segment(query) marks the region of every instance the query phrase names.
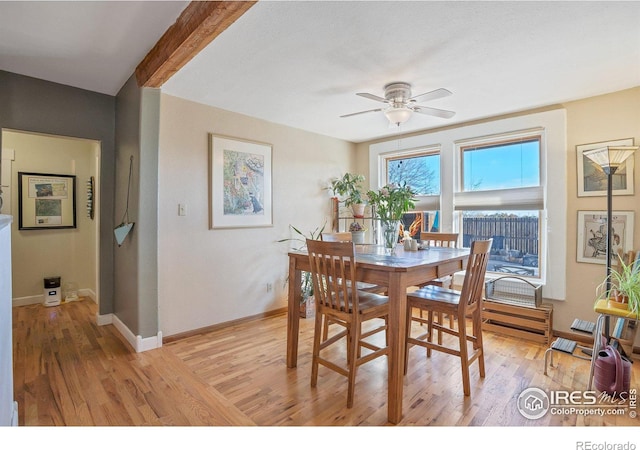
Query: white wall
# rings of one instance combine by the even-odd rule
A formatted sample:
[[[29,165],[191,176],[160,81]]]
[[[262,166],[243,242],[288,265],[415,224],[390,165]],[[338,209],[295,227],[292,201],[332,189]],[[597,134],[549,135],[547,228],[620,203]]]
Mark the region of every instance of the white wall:
[[[86,182],[90,176],[96,177],[99,143],[94,141],[3,130],[2,135],[3,149],[13,149],[16,157],[12,162],[11,177],[12,188],[11,203],[11,213],[14,218],[12,228],[13,297],[14,305],[42,302],[43,288],[43,277],[61,276],[62,283],[73,281],[78,283],[79,288],[94,296],[97,289],[97,265],[96,258],[97,220],[91,220],[86,213]],[[26,172],[76,175],[76,198],[77,204],[76,219],[77,229],[66,229],[18,230],[18,172]]]
[[[159,311],[160,331],[167,336],[266,312],[286,306],[286,281],[288,266],[287,252],[291,244],[275,242],[290,236],[289,223],[307,233],[325,222],[330,227],[329,191],[322,190],[331,178],[355,169],[355,146],[351,143],[310,133],[191,102],[163,94],[161,101],[158,230],[159,239],[158,264]],[[209,133],[222,135],[271,144],[273,172],[273,226],[257,228],[209,229],[208,164],[208,144]],[[178,204],[186,204],[186,216],[178,216]],[[272,284],[272,290],[267,292],[267,284]]]
[[[0,273],[0,427],[17,424],[17,419],[13,395],[12,323],[11,300],[11,229],[10,225],[12,218],[6,215],[0,215],[0,265],[3,269]]]

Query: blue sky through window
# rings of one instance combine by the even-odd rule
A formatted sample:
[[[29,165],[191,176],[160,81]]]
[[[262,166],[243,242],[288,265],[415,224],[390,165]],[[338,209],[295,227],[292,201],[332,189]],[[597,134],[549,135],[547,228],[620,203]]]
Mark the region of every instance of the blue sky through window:
[[[477,191],[538,186],[540,183],[539,140],[503,144],[474,150],[466,148],[463,153],[463,186],[465,191]]]

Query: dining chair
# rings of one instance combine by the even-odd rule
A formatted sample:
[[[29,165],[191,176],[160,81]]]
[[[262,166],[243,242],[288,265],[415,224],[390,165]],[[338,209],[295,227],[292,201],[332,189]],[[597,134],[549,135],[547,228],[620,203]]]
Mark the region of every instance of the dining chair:
[[[405,361],[405,374],[408,368],[408,353],[411,346],[416,345],[427,348],[427,357],[431,357],[431,350],[439,351],[460,357],[462,373],[464,396],[470,396],[469,366],[478,359],[480,377],[485,377],[484,353],[482,335],[482,308],[484,280],[491,247],[492,239],[474,241],[471,245],[470,254],[461,291],[449,289],[438,286],[429,285],[407,295],[407,327]],[[411,336],[411,321],[417,319],[411,315],[414,308],[425,311],[427,315],[427,332],[415,337]],[[444,333],[458,337],[456,345],[444,345],[439,341],[436,345],[433,341],[433,333],[436,329],[439,334]],[[457,327],[448,327],[443,324],[435,323],[433,319],[435,313],[447,314],[457,319]],[[467,319],[470,319],[472,326],[471,335],[467,329]],[[472,343],[472,350],[469,351],[468,342]]]
[[[429,246],[438,247],[444,247],[457,248],[458,237],[459,233],[428,232],[421,232],[420,237],[422,243],[427,242]],[[435,279],[418,286],[423,287],[428,285],[432,285],[449,288],[451,285],[453,277],[451,275]],[[453,329],[453,317],[449,315],[449,326]],[[439,323],[442,323],[442,315],[438,314],[437,318]],[[439,343],[442,343],[441,335],[439,333]],[[420,311],[420,316],[422,319],[422,311]]]
[[[428,241],[432,246],[445,247],[457,247],[459,233],[430,232],[421,232],[420,237],[422,242]]]
[[[321,240],[328,242],[351,242],[353,241],[351,232],[335,232],[331,233],[327,232],[323,232],[321,235]],[[387,295],[387,288],[383,286],[380,286],[368,283],[361,282],[357,282],[357,288],[364,291],[372,292]]]
[[[353,241],[351,232],[323,232],[321,235],[321,240],[329,242],[351,242]],[[361,282],[357,282],[357,289],[364,291],[386,295],[388,291],[386,287],[368,283]],[[324,320],[323,331],[323,336],[327,337],[329,324],[338,323],[344,326],[345,325],[333,320]]]
[[[353,407],[356,371],[360,365],[384,355],[388,355],[388,345],[386,337],[389,311],[388,297],[383,295],[350,288],[356,285],[356,271],[355,250],[353,242],[333,242],[307,239],[307,246],[316,302],[316,308],[312,360],[311,387],[317,386],[319,364],[347,377],[348,381],[347,408]],[[346,364],[328,358],[326,349],[346,336],[347,343]],[[330,337],[322,333],[323,319],[335,321],[344,325],[346,329]],[[382,331],[386,332],[384,347],[364,340]],[[374,319],[381,319],[385,322],[363,332],[362,324]]]
[[[458,233],[423,232],[422,232],[420,236],[423,243],[428,241],[429,246],[438,247],[444,247],[457,248],[458,237]],[[452,276],[446,276],[448,277],[437,278],[419,286],[422,287],[428,285],[435,285],[443,287],[449,287],[451,282]]]

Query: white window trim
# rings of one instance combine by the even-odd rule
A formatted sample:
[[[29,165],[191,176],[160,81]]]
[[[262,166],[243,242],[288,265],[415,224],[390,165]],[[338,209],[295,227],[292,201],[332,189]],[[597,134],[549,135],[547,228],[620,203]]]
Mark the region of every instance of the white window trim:
[[[517,130],[529,130],[540,127],[545,131],[541,143],[541,180],[546,208],[540,215],[540,226],[542,230],[540,256],[545,258],[544,269],[540,279],[543,284],[543,296],[548,299],[564,300],[566,296],[567,216],[567,196],[566,173],[567,168],[566,111],[560,108],[554,110],[458,127],[376,143],[369,146],[369,180],[372,189],[380,188],[386,181],[382,159],[392,153],[397,154],[404,150],[434,147],[440,147],[441,176],[440,217],[441,231],[456,231],[458,225],[454,223],[454,193],[457,182],[456,160],[458,151],[456,146],[465,140],[477,140],[482,137],[511,133]],[[546,180],[561,180],[561,182],[547,184]]]

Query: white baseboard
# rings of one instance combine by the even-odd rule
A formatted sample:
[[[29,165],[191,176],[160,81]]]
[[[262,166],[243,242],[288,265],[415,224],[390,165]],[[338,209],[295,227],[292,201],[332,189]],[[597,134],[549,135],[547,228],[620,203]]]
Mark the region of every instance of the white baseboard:
[[[13,298],[12,301],[12,307],[21,306],[25,306],[35,304],[40,304],[44,303],[44,295],[40,294],[40,295],[29,296]],[[97,301],[97,297],[95,293],[92,289],[79,289],[78,291],[79,295],[83,297],[90,298],[94,303]]]
[[[96,323],[99,327],[100,326],[108,325],[113,323],[113,314],[109,313],[109,314],[100,315],[99,312],[96,316]]]
[[[16,298],[12,299],[12,307],[19,306],[25,306],[33,304],[40,304],[44,302],[44,295],[36,295],[34,296],[28,296]]]
[[[137,353],[162,347],[162,332],[160,332],[155,336],[143,338],[139,335],[134,335],[124,323],[114,314],[108,314],[104,315],[98,315],[96,319],[98,326],[113,324],[118,331],[133,348]]]

